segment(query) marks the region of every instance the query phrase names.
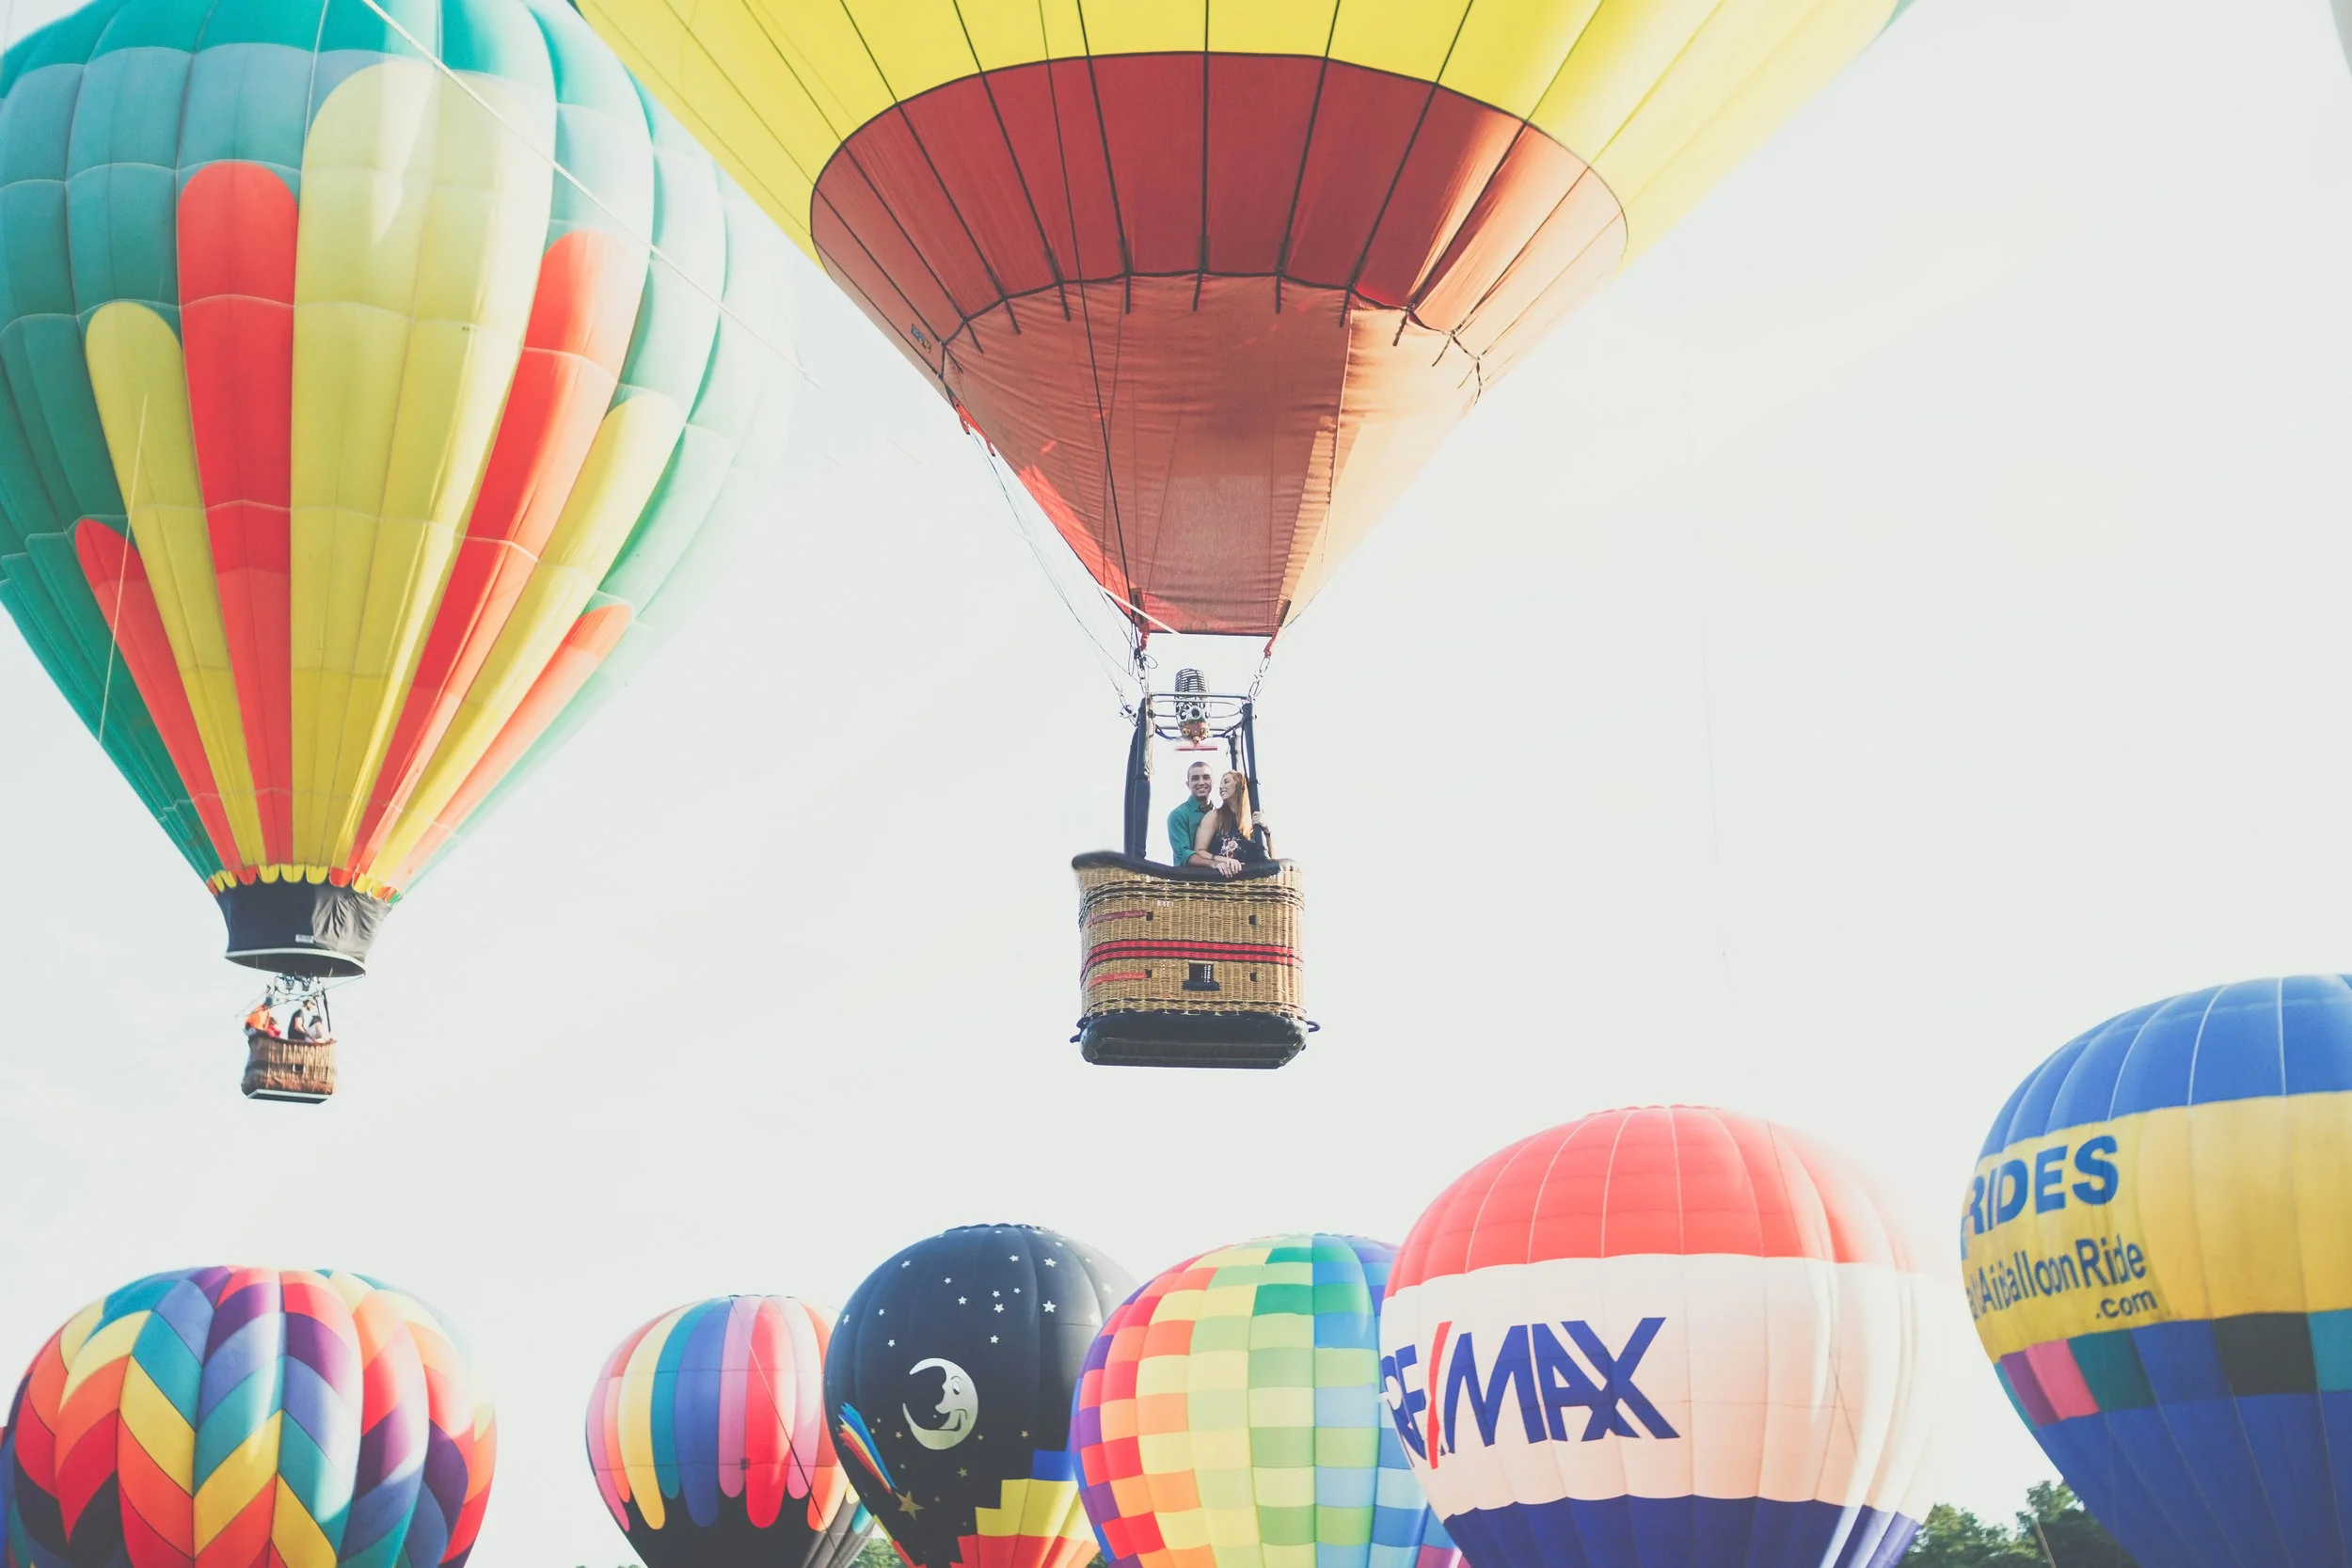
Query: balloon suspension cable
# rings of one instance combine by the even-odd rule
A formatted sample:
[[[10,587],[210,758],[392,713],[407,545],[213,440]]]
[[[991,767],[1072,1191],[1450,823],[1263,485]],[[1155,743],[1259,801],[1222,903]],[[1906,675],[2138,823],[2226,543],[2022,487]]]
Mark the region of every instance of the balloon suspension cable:
[[[1262,650],[1261,659],[1248,688],[1248,699],[1253,704],[1257,701],[1264,679],[1270,666],[1276,639],[1270,635]]]
[[[411,31],[377,0],[360,0],[389,29],[413,48],[439,72],[608,218],[622,234],[645,246],[649,255],[662,262],[742,332],[781,359],[813,388],[824,388],[792,351],[775,342],[747,322],[720,296],[672,259],[649,234],[641,234],[600,196],[564,165],[551,151],[542,150],[535,141]]]
[[[1030,552],[1050,587],[1103,666],[1123,705],[1128,668],[1142,669],[1142,641],[1131,618],[1125,623],[1129,641],[1126,660],[1118,659],[1088,623],[1053,569],[1005,480],[1004,466],[992,443],[959,405],[952,405],[965,433],[973,438],[973,449],[992,478],[1004,507],[1009,530]],[[1122,705],[1122,713],[1133,712]]]

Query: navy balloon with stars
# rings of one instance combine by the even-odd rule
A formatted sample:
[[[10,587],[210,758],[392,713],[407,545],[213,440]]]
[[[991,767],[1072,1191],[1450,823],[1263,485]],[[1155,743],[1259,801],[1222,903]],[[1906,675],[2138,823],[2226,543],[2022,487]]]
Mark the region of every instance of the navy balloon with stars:
[[[1107,1316],[1135,1288],[1126,1271],[1095,1250],[1048,1228],[998,1224],[954,1228],[897,1253],[865,1279],[841,1314],[824,1363],[826,1406],[840,1457],[857,1493],[914,1568],[1081,1568],[1100,1546],[1084,1510],[1070,1436],[1071,1409],[1088,1349]]]

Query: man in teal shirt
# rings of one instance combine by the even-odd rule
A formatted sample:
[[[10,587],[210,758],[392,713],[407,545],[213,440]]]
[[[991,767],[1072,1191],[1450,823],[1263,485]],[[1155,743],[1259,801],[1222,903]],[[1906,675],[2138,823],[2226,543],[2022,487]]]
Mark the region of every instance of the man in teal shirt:
[[[1196,760],[1191,764],[1186,776],[1188,795],[1168,814],[1167,822],[1172,863],[1182,867],[1192,860],[1198,829],[1211,810],[1210,799],[1216,785],[1215,771],[1206,760]]]

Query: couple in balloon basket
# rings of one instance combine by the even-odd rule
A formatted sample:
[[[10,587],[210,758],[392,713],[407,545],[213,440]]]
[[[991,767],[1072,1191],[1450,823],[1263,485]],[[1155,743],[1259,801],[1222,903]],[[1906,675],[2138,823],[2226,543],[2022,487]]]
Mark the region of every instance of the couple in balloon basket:
[[[1225,772],[1220,781],[1206,760],[1195,760],[1186,771],[1187,795],[1168,815],[1167,823],[1172,863],[1179,866],[1212,869],[1228,879],[1238,875],[1248,866],[1264,863],[1274,859],[1269,828],[1263,818],[1253,814],[1248,777],[1238,770]]]

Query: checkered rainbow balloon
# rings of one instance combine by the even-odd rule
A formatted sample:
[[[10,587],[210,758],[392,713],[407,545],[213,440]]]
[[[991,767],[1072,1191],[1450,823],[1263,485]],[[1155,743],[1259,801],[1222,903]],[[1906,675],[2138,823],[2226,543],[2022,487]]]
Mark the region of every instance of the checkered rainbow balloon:
[[[492,1408],[447,1324],[419,1300],[358,1274],[215,1267],[148,1275],[85,1307],[48,1339],[19,1386],[0,1449],[1,1564],[13,1568],[100,1563],[135,1568],[454,1568],[468,1560],[486,1508],[496,1444]]]
[[[1395,1248],[1359,1237],[1288,1233],[1213,1251],[1161,1273],[1111,1314],[1088,1353],[1072,1433],[1082,1469],[1082,1497],[1107,1556],[1146,1568],[1457,1568],[1459,1554],[1430,1510],[1380,1403],[1376,1323]]]

